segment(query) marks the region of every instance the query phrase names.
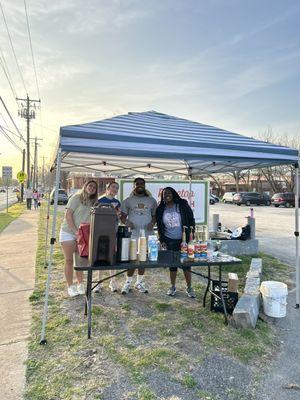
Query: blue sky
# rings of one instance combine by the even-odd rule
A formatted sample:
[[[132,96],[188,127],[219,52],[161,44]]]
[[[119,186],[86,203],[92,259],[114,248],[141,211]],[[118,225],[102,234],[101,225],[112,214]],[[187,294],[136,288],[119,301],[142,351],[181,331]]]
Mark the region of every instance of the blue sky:
[[[57,139],[59,126],[96,120],[131,111],[155,110],[209,124],[250,136],[256,136],[271,127],[274,133],[292,137],[300,134],[299,98],[300,94],[300,2],[296,0],[291,1],[267,0],[156,1],[126,0],[56,0],[51,2],[43,0],[26,0],[42,102],[42,120],[38,117],[32,124],[32,134],[44,139],[38,153],[49,158]],[[2,5],[29,95],[34,99],[38,96],[34,78],[27,31],[23,0],[1,0]],[[25,97],[25,92],[13,56],[3,23],[0,28],[0,46],[19,97]],[[25,129],[24,120],[17,118],[17,107],[4,74],[0,68],[1,94],[21,129]],[[21,162],[17,161],[19,154],[1,135],[0,165],[13,165],[16,173]]]

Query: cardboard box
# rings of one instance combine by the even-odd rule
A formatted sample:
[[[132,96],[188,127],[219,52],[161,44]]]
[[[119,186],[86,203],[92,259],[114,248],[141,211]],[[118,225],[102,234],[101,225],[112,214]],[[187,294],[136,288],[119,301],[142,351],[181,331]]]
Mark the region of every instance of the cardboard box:
[[[228,273],[228,291],[231,292],[238,292],[238,275],[235,273]]]

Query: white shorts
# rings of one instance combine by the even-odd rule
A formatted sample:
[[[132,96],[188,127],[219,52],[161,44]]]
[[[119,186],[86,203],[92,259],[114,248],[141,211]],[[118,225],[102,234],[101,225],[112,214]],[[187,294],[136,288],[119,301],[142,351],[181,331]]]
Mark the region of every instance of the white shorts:
[[[59,241],[60,243],[68,241],[76,241],[77,239],[76,235],[74,234],[69,233],[62,230],[60,230],[59,239]]]

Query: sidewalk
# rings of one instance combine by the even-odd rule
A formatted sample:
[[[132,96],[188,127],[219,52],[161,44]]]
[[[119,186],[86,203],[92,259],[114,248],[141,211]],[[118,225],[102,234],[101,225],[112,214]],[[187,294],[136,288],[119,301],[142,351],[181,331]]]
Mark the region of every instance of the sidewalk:
[[[29,301],[29,297],[33,291],[35,279],[35,265],[37,242],[37,231],[39,212],[34,210],[28,211],[27,209],[23,214],[9,225],[0,235],[0,389],[0,398],[4,400],[22,400],[25,383],[25,372],[26,368],[24,364],[27,358],[27,339],[29,335],[31,322],[31,309]]]

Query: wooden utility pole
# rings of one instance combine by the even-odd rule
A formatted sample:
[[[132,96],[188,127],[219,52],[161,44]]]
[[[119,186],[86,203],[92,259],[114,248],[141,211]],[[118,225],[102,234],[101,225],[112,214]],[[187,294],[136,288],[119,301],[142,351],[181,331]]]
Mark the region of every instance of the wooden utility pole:
[[[24,173],[25,167],[25,154],[26,150],[24,149],[23,148],[22,157],[22,167],[21,171],[23,171]],[[21,202],[23,202],[24,194],[24,183],[21,183]]]
[[[31,187],[30,186],[30,120],[35,118],[35,114],[36,104],[34,103],[40,103],[40,100],[35,100],[29,99],[29,97],[27,93],[26,99],[18,98],[16,99],[19,101],[24,101],[27,103],[21,103],[21,108],[18,113],[21,117],[26,119],[27,124],[27,141],[26,139],[27,145],[27,188]]]

